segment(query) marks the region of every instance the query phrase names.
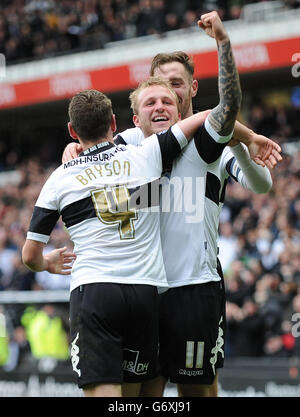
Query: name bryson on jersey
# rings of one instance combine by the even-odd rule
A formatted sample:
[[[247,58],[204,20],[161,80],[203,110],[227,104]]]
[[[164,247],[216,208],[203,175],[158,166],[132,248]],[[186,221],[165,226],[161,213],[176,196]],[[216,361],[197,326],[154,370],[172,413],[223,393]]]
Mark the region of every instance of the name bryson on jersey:
[[[112,162],[101,165],[95,165],[86,169],[82,171],[83,172],[75,177],[81,184],[86,185],[91,181],[95,180],[98,177],[107,177],[123,175],[126,176],[130,176],[130,163],[127,159],[121,163],[121,162],[117,160],[113,160]]]
[[[107,162],[104,165],[103,162],[108,161],[115,156],[117,152],[126,150],[127,149],[121,146],[114,148],[114,152],[100,153],[101,154],[83,156],[72,160],[64,164],[64,169],[74,166],[85,164],[92,162],[96,163],[98,162],[102,162],[102,164],[96,164],[85,169],[80,174],[75,177],[81,184],[86,185],[91,181],[95,180],[98,177],[106,177],[123,175],[130,176],[130,161],[126,160],[120,162],[119,160],[115,159],[113,161]]]

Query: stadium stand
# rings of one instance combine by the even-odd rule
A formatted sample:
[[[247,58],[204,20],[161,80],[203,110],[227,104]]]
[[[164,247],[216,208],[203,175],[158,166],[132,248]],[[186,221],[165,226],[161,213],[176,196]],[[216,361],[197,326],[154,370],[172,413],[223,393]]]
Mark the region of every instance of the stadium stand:
[[[107,43],[155,34],[160,35],[173,30],[188,28],[194,25],[201,14],[211,10],[217,10],[223,20],[231,20],[240,18],[244,6],[253,1],[235,0],[184,0],[169,1],[163,0],[42,0],[14,0],[0,2],[0,53],[6,55],[7,64],[51,57],[61,54],[69,54],[75,52],[104,48]],[[299,0],[286,0],[285,4],[278,1],[280,8],[296,8],[300,6]],[[246,19],[254,14],[248,8],[248,13],[244,12]],[[264,9],[260,8],[259,14],[268,13],[268,7]]]

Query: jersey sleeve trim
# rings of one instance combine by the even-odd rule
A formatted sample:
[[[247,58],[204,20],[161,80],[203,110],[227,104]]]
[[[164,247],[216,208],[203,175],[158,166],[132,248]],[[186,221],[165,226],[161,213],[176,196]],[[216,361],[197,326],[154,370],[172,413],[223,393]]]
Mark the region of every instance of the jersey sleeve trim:
[[[184,134],[177,123],[171,127],[171,130],[175,137],[176,137],[179,144],[182,150],[186,145],[187,147],[188,141]]]
[[[50,238],[50,236],[45,235],[37,233],[32,232],[28,232],[27,235],[27,239],[41,242],[47,244]]]
[[[235,157],[233,157],[227,162],[226,166],[226,170],[231,177],[237,182],[238,182],[238,177],[241,170],[240,169],[238,165]]]
[[[43,235],[50,236],[50,235],[58,220],[60,216],[59,212],[57,210],[53,210],[37,206],[35,206],[33,212],[29,228],[29,232],[37,233]]]
[[[179,155],[184,147],[188,142],[183,134],[179,126],[174,125],[166,131],[156,135],[160,147],[162,164],[162,173],[171,171],[173,162]]]
[[[202,160],[208,164],[215,162],[221,155],[223,151],[227,144],[228,143],[221,143],[216,141],[211,135],[206,128],[205,124],[201,124],[203,125],[199,128],[194,136],[194,143],[198,153]]]
[[[204,122],[205,126],[206,129],[209,134],[217,143],[221,143],[221,144],[229,142],[233,134],[233,130],[229,135],[225,136],[222,136],[217,133],[212,127],[208,119],[210,119],[207,117]]]

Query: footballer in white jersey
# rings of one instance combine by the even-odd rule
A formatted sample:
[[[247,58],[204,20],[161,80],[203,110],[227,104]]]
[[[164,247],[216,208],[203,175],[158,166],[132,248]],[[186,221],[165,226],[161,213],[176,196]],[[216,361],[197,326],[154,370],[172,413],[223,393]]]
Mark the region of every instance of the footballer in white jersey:
[[[167,287],[167,282],[161,250],[159,200],[150,198],[146,207],[140,200],[135,206],[141,193],[136,194],[138,190],[160,178],[162,172],[170,170],[173,161],[188,142],[176,123],[165,132],[148,138],[141,146],[126,146],[103,142],[88,149],[79,157],[61,165],[50,177],[44,186],[36,203],[29,229],[27,239],[47,243],[60,214],[74,244],[74,251],[77,257],[72,269],[70,309],[73,371],[78,374],[78,387],[83,388],[94,382],[100,383],[103,373],[113,374],[113,381],[120,383],[124,377],[125,382],[140,382],[148,378],[153,378],[155,371],[157,338],[154,334],[145,346],[145,335],[151,335],[147,328],[155,323],[158,310],[153,303],[153,295],[145,306],[145,301],[149,292],[145,287],[150,286],[155,292],[157,286]],[[96,315],[106,316],[110,310],[114,311],[114,316],[110,311],[109,322],[115,322],[113,329],[122,335],[122,330],[126,329],[126,336],[123,341],[123,363],[121,368],[119,353],[113,353],[120,342],[111,337],[102,345],[97,348],[97,358],[89,360],[83,351],[95,352],[96,337],[92,337],[97,328],[95,320]],[[210,125],[206,122],[199,128],[197,137],[194,141],[196,147],[204,144],[213,150],[211,154],[220,155],[225,145],[218,137],[214,137],[209,133]],[[142,304],[140,317],[132,319],[132,302],[136,308]],[[137,322],[146,330],[138,335],[129,324]],[[119,316],[127,310],[126,317],[123,324]],[[101,327],[101,334],[105,335],[107,330]],[[134,285],[140,287],[138,292]]]
[[[62,165],[54,171],[45,184],[36,203],[27,237],[29,239],[47,243],[60,214],[74,244],[74,252],[77,257],[72,269],[71,291],[81,285],[98,282],[114,282],[126,284],[142,284],[160,286],[167,285],[161,250],[159,223],[159,210],[153,210],[153,207],[145,207],[140,210],[131,203],[131,196],[135,197],[136,190],[159,178],[187,141],[177,124],[165,133],[148,138],[141,147],[127,146],[116,146],[110,143],[104,142],[89,149],[81,156]]]
[[[220,280],[220,276],[217,270],[218,242],[218,230],[220,214],[224,201],[227,181],[229,177],[238,182],[244,187],[256,193],[267,193],[273,184],[270,172],[266,167],[261,167],[251,160],[245,145],[239,144],[233,147],[225,147],[222,155],[212,162],[206,162],[205,150],[196,147],[194,141],[191,141],[178,158],[173,162],[171,172],[165,174],[166,180],[162,182],[161,215],[161,234],[163,255],[168,283],[168,287],[174,287]],[[117,143],[141,145],[145,139],[140,128],[132,128],[120,133],[116,138]],[[174,191],[181,191],[181,195],[177,197],[182,203],[180,208],[174,200],[174,192],[170,192],[166,187],[172,187]],[[170,211],[165,210],[170,197]]]
[[[70,307],[70,318],[72,367],[78,378],[78,386],[85,389],[85,394],[94,396],[106,392],[119,394],[122,382],[140,383],[152,377],[156,369],[158,341],[158,306],[157,287],[167,285],[161,249],[159,221],[159,198],[153,199],[151,184],[159,179],[163,172],[167,171],[193,134],[197,132],[196,146],[206,145],[213,155],[220,155],[225,145],[220,137],[211,135],[209,122],[203,124],[203,117],[196,115],[173,126],[163,133],[153,135],[139,147],[115,145],[112,135],[116,127],[110,100],[97,90],[86,90],[73,97],[69,106],[70,121],[68,125],[70,135],[82,144],[84,152],[76,158],[60,166],[50,177],[45,184],[36,203],[22,253],[23,261],[32,271],[65,269],[61,261],[64,248],[54,250],[47,257],[42,255],[42,248],[48,241],[60,215],[73,241],[76,258],[72,269]],[[153,78],[142,91],[153,123],[163,126],[178,118],[177,96],[163,80]],[[143,197],[148,195],[150,184],[150,199]],[[151,96],[151,106],[147,104]],[[146,194],[140,191],[145,188]]]
[[[203,124],[203,116],[195,115],[176,124],[163,133],[153,135],[140,146],[116,146],[111,138],[116,126],[109,99],[96,90],[86,90],[73,97],[69,106],[70,121],[68,126],[71,137],[83,144],[83,154],[59,167],[50,177],[44,186],[36,203],[22,253],[23,261],[30,269],[37,270],[64,268],[61,262],[61,250],[52,251],[47,257],[42,254],[43,245],[47,243],[51,233],[59,217],[63,220],[74,244],[74,251],[77,257],[72,269],[70,306],[71,350],[73,371],[77,373],[79,387],[84,388],[89,396],[106,391],[117,394],[123,381],[138,383],[153,377],[156,368],[158,340],[158,329],[157,286],[167,286],[161,248],[159,221],[159,199],[154,199],[150,188],[150,199],[144,199],[144,194],[138,191],[145,187],[149,192],[149,184],[159,179],[163,172],[170,169],[173,161],[196,132],[194,141],[196,148],[206,147],[214,159],[221,154],[230,136],[224,138],[214,134],[208,121]],[[148,81],[139,96],[152,123],[163,126],[178,118],[177,96],[163,80],[153,79]]]
[[[243,187],[258,193],[268,192],[272,184],[270,172],[266,167],[262,167],[253,162],[243,144],[239,144],[231,148],[226,147],[221,156],[212,161],[211,156],[205,153],[205,147],[199,147],[192,140],[181,154],[173,163],[162,184],[161,213],[161,236],[163,255],[169,290],[160,295],[160,353],[161,375],[176,384],[199,384],[212,385],[218,368],[222,368],[224,360],[224,349],[226,325],[225,292],[222,270],[218,258],[218,230],[220,214],[224,201],[226,185],[229,177],[240,183]],[[142,143],[144,138],[140,129],[134,128],[121,133],[116,140],[120,143],[133,140],[135,144]],[[170,202],[170,209],[167,213],[162,205]]]
[[[111,142],[101,142],[85,150],[82,155],[62,165],[52,173],[42,189],[34,209],[25,245],[30,248],[39,248],[47,242],[60,215],[74,244],[74,251],[77,257],[72,268],[70,306],[71,363],[76,375],[78,386],[88,392],[96,393],[104,385],[116,393],[122,383],[139,383],[154,376],[157,369],[158,323],[157,286],[167,285],[161,250],[159,223],[159,211],[149,203],[141,209],[137,201],[136,191],[160,177],[162,172],[180,152],[188,141],[176,123],[172,128],[160,135],[152,135],[141,147],[117,145]]]

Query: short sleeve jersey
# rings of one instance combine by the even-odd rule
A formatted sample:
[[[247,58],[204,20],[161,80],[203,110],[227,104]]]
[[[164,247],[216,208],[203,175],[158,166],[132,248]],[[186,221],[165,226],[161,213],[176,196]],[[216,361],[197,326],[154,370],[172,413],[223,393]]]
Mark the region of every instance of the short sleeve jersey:
[[[162,172],[178,155],[187,141],[177,124],[161,135],[153,135],[140,147],[120,145],[116,146],[108,142],[97,145],[88,150],[81,156],[62,165],[53,172],[42,189],[35,206],[27,238],[46,243],[60,215],[74,244],[74,251],[77,256],[72,269],[71,282],[71,290],[83,284],[98,282],[113,282],[129,284],[144,284],[160,286],[166,286],[166,277],[162,256],[159,225],[159,210],[150,204],[141,208],[130,200],[140,188],[159,178]]]
[[[161,238],[164,263],[169,287],[173,287],[205,282],[221,280],[216,270],[217,252],[217,231],[219,218],[222,189],[227,173],[223,168],[222,151],[232,136],[223,137],[217,134],[206,119],[205,124],[199,129],[194,138],[183,151],[173,162],[161,181]],[[121,133],[117,140],[126,144],[132,136],[137,144],[139,135],[141,144],[143,137],[139,128],[134,135],[129,134],[130,130]],[[213,209],[211,209],[211,200],[208,196],[208,189],[212,186],[217,196],[213,203]],[[215,189],[215,182],[211,180],[212,176],[221,184]]]

